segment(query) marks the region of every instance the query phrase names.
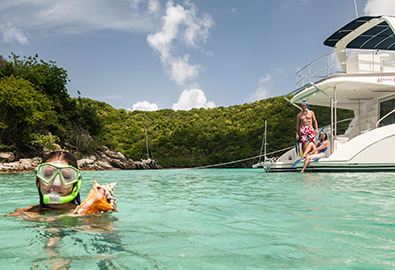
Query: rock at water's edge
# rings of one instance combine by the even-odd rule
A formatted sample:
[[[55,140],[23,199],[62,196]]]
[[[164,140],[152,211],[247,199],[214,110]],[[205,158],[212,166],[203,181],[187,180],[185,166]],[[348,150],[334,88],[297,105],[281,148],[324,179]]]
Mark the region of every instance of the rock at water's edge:
[[[96,156],[91,156],[78,160],[78,166],[80,170],[123,170],[146,169],[162,169],[155,161],[150,159],[146,160],[138,161],[134,161],[125,157],[122,153],[109,150],[105,145]],[[6,156],[10,159],[2,159],[10,162],[0,163],[0,172],[30,172],[34,170],[43,160],[39,157],[29,158],[25,159],[21,159],[17,161],[11,160],[16,157],[9,155],[5,155],[6,152],[0,152],[0,162],[2,156]]]

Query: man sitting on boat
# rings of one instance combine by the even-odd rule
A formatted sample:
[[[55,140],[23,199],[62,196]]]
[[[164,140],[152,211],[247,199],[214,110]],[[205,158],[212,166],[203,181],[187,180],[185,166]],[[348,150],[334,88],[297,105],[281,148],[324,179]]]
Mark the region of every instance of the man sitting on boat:
[[[317,159],[325,156],[328,148],[328,144],[327,135],[324,131],[320,131],[320,140],[315,144],[312,142],[309,143],[303,156],[305,159],[304,165],[302,170],[301,171],[302,174],[312,159]]]
[[[315,137],[316,133],[318,136],[318,124],[315,116],[314,111],[310,110],[307,101],[304,101],[301,103],[302,111],[297,114],[296,131],[296,138],[298,141],[299,139],[302,144],[302,149],[303,153],[305,152],[306,148],[306,144],[308,144],[315,141]],[[313,122],[315,127],[315,133],[313,127],[313,126]]]

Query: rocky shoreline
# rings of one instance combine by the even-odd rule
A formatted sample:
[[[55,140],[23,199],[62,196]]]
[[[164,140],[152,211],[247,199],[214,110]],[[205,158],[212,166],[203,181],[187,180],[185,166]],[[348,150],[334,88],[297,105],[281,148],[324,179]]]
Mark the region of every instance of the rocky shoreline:
[[[106,146],[103,146],[97,154],[78,160],[78,165],[80,170],[135,170],[158,169],[163,168],[153,160],[150,159],[138,161],[134,161],[125,157],[122,153],[109,150]],[[42,157],[27,158],[15,160],[15,155],[11,152],[0,152],[0,172],[6,173],[23,172],[32,172],[42,161]]]

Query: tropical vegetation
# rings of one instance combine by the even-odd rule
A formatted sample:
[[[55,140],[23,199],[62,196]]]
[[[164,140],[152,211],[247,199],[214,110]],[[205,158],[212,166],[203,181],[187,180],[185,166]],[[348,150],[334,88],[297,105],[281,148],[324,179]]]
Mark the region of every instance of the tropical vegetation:
[[[218,107],[210,109],[192,109],[188,111],[177,111],[166,109],[151,112],[116,109],[105,103],[81,97],[73,98],[69,95],[66,85],[69,81],[67,71],[59,67],[52,60],[48,63],[38,59],[38,56],[21,58],[13,54],[6,60],[0,56],[0,151],[14,151],[19,158],[41,154],[44,147],[51,149],[62,147],[81,157],[94,154],[104,145],[115,151],[121,151],[126,157],[136,160],[147,159],[146,138],[149,138],[149,157],[155,159],[162,167],[195,167],[241,160],[259,155],[264,131],[264,122],[267,121],[267,151],[271,152],[291,146],[295,143],[295,122],[298,109],[290,104],[282,97],[276,97],[245,104],[227,107]],[[330,113],[327,107],[311,107],[315,111],[320,127],[330,124]],[[227,167],[248,167],[257,160],[250,159],[242,162],[226,164]],[[338,110],[339,119],[349,118],[354,114],[350,111]],[[345,129],[346,125],[339,128]]]

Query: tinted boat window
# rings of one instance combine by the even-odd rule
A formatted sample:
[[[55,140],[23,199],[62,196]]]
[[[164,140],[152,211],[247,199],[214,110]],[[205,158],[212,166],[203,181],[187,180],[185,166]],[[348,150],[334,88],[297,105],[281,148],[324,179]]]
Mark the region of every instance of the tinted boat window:
[[[395,99],[391,99],[380,103],[380,119],[388,113],[395,109]],[[380,126],[388,125],[391,124],[395,123],[395,112],[394,112],[381,121]]]

